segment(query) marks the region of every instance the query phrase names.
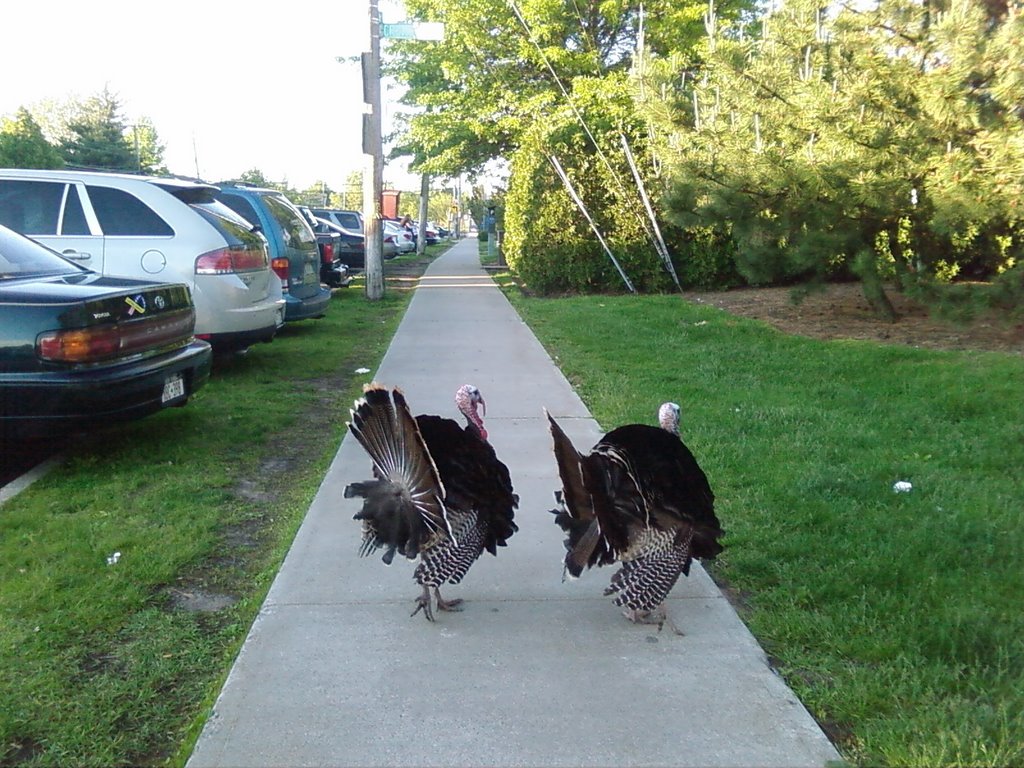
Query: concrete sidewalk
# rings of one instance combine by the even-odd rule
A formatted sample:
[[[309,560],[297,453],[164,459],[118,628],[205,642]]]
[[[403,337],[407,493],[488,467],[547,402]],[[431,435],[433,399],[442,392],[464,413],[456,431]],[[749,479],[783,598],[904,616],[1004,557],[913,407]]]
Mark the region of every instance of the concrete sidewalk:
[[[553,413],[580,449],[591,446],[602,432],[551,359],[480,267],[475,240],[463,240],[428,268],[374,380],[402,387],[413,411],[457,417],[452,396],[463,382],[478,385],[488,404],[486,426],[499,457],[508,465],[521,504],[516,518],[520,529],[496,558],[485,553],[461,583],[442,594],[466,599],[461,613],[439,613],[436,624],[409,615],[418,592],[408,560],[386,567],[377,556],[358,558],[361,525],[353,519],[361,500],[342,498],[345,484],[370,477],[370,461],[354,438],[346,436],[238,657],[188,764],[191,768],[247,766],[821,766],[839,756],[791,691],[768,667],[766,656],[699,565],[675,587],[667,607],[685,636],[629,623],[602,593],[614,569],[591,570],[576,582],[561,583],[562,533],[549,513],[559,481],[542,407]]]

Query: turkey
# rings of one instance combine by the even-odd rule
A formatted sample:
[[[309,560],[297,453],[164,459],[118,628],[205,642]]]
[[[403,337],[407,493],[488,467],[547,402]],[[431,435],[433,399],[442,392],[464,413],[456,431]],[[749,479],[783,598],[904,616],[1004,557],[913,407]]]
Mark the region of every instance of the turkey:
[[[442,600],[439,587],[445,583],[458,584],[485,549],[493,555],[518,529],[513,520],[518,501],[506,465],[498,459],[489,442],[478,407],[486,414],[486,404],[478,389],[468,384],[459,388],[455,396],[456,407],[468,420],[464,428],[453,420],[433,415],[412,416],[402,391],[374,383],[365,387],[363,397],[355,402],[348,427],[372,459],[374,479],[347,485],[344,498],[363,497],[362,510],[353,517],[363,523],[362,556],[383,549],[383,561],[390,565],[396,553],[410,559],[420,559],[413,576],[422,589],[412,616],[422,609],[427,619],[434,622],[431,591],[440,610],[457,610],[461,600]]]
[[[615,602],[634,623],[657,623],[660,629],[667,619],[664,601],[682,573],[688,575],[693,557],[713,559],[723,549],[718,540],[725,535],[714,512],[714,495],[704,472],[679,436],[679,405],[665,402],[658,411],[660,427],[638,424],[621,426],[604,435],[586,455],[579,453],[552,416],[546,410],[563,490],[555,492],[559,508],[553,510],[556,522],[567,534],[563,573],[576,579],[585,568],[622,563],[604,594],[616,594]]]

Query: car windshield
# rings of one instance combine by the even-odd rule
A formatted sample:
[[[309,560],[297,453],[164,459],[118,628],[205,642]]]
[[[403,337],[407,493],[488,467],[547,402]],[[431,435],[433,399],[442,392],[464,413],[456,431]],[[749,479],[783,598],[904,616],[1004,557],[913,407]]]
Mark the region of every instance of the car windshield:
[[[7,228],[0,226],[0,279],[14,279],[18,278],[57,275],[77,275],[88,271],[66,260],[54,252],[31,240],[15,233]]]

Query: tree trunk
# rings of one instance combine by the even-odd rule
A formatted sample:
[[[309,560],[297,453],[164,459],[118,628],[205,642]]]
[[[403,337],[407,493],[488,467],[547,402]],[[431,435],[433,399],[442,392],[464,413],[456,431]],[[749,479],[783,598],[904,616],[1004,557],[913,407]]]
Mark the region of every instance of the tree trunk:
[[[878,271],[877,256],[871,249],[863,249],[857,255],[854,261],[854,270],[860,278],[863,292],[870,305],[876,312],[894,323],[898,318],[898,314],[895,309],[885,291],[883,283]]]

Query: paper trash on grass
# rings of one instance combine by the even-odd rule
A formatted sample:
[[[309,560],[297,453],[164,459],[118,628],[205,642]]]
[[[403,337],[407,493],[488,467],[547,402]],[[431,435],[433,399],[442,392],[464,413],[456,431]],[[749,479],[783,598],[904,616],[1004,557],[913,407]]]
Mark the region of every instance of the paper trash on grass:
[[[912,484],[907,481],[897,481],[893,486],[893,490],[898,493],[903,493],[910,492],[912,488]]]
[[[363,367],[359,368],[358,367],[355,371],[356,374],[365,374],[370,372],[370,369]]]
[[[114,565],[118,562],[121,557],[121,551],[115,551],[114,553],[106,558],[107,565],[110,566]]]

